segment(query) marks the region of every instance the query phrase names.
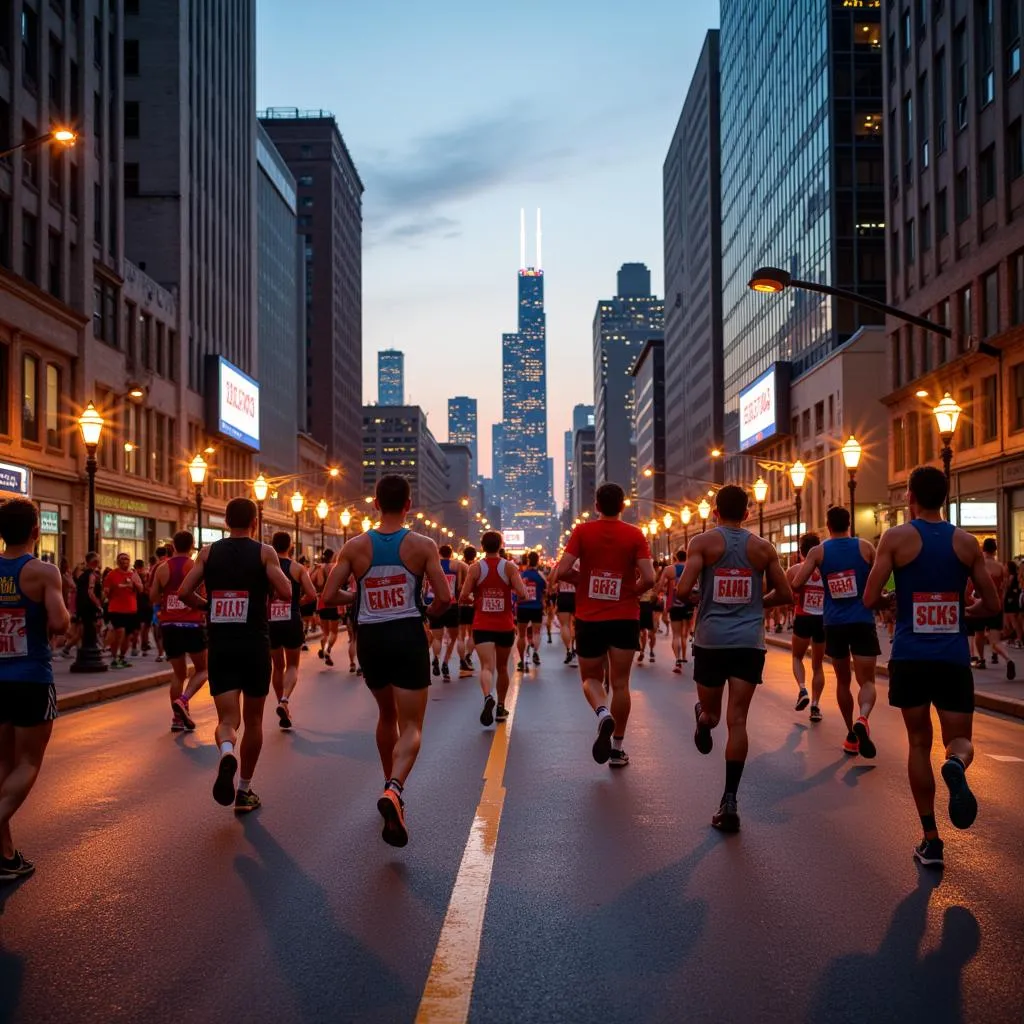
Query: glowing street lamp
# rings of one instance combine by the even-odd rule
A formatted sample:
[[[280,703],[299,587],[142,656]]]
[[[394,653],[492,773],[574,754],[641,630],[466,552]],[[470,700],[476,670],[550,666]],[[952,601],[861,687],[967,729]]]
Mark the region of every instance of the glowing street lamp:
[[[801,505],[802,491],[807,475],[807,469],[799,458],[789,469],[790,480],[793,487],[796,519],[796,533],[794,538],[797,549],[799,548],[799,538],[801,527]]]
[[[862,447],[852,433],[842,446],[841,450],[843,461],[848,471],[849,483],[849,507],[851,522],[851,536],[856,536],[855,502],[856,474],[862,454]]]
[[[348,529],[351,523],[352,518],[352,514],[347,507],[340,513],[340,521],[343,532],[343,542],[347,544],[347,539]]]
[[[368,516],[364,516],[361,522],[361,526],[364,533],[368,532],[372,527],[372,522]]]
[[[706,498],[702,498],[698,506],[698,514],[701,520],[701,532],[704,533],[706,529],[706,524],[711,511],[711,507]]]
[[[300,516],[303,509],[305,501],[304,497],[300,491],[296,490],[291,497],[290,502],[294,517],[294,523],[295,535],[294,539],[296,556],[297,557],[301,554],[300,533]]]
[[[753,490],[756,501],[758,505],[759,519],[759,535],[763,537],[763,515],[764,505],[769,488],[763,477],[759,477],[753,486]]]
[[[104,425],[103,418],[90,400],[77,421],[86,450],[88,537],[88,547],[93,552],[98,547],[96,533],[96,503],[95,480],[97,469],[97,450]],[[108,668],[98,644],[95,617],[81,617],[83,633],[71,671],[75,673],[105,672]]]
[[[962,409],[952,397],[947,391],[940,402],[932,409],[936,420],[939,435],[943,445],[941,455],[947,483],[947,493],[945,510],[947,520],[949,519],[950,505],[952,443],[956,428]]]
[[[315,508],[316,514],[320,521],[321,531],[321,558],[323,558],[323,553],[326,549],[325,538],[325,526],[327,517],[329,513],[329,506],[325,498],[321,498]]]
[[[195,488],[195,496],[197,516],[197,550],[201,550],[203,545],[202,534],[202,489],[207,475],[208,464],[198,452],[188,466],[188,471],[191,481]]]
[[[261,471],[253,484],[253,492],[258,510],[258,529],[259,539],[262,544],[263,538],[263,518],[264,504],[269,492],[269,485]]]
[[[688,527],[692,518],[692,511],[688,506],[684,506],[680,511],[680,520],[683,526],[684,532],[684,546],[688,546]]]

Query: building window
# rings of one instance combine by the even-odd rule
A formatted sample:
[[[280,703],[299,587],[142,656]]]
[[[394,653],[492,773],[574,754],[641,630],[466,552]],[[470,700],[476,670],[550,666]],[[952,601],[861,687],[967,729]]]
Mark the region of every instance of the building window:
[[[80,95],[78,65],[73,59],[69,64],[69,112],[71,121],[74,122],[78,119],[81,109],[81,99]]]
[[[308,174],[298,177],[297,182],[298,186],[303,187],[309,187],[313,185],[313,176]]]
[[[957,223],[961,224],[969,218],[971,209],[968,170],[965,168],[957,172],[955,180],[954,211]]]
[[[921,211],[921,248],[922,252],[929,252],[932,246],[932,233],[931,210],[930,205],[925,205]]]
[[[979,0],[977,7],[977,15],[978,65],[980,104],[982,108],[995,100],[995,82],[994,65],[995,61],[994,30],[994,14],[995,0]]]
[[[894,277],[898,274],[900,265],[900,240],[898,231],[893,231],[890,237],[890,254],[892,270]]]
[[[69,166],[68,211],[76,220],[79,212],[79,171],[77,165],[72,161]]]
[[[63,447],[60,426],[60,410],[61,376],[60,369],[51,363],[46,365],[45,417],[46,443],[48,447],[59,449]]]
[[[928,79],[927,70],[919,76],[917,95],[919,108],[918,113],[918,142],[922,173],[930,164],[930,147],[928,135],[930,119],[928,107],[929,101]]]
[[[24,182],[31,185],[34,189],[39,187],[39,147],[29,146],[21,151],[23,172],[22,177]],[[35,125],[27,121],[22,121],[22,140],[26,141],[34,139],[37,134]]]
[[[909,61],[912,43],[912,36],[911,17],[910,10],[906,9],[903,13],[902,26],[902,54],[904,64]]]
[[[48,291],[57,298],[61,297],[62,289],[61,285],[62,253],[62,235],[51,230],[48,234],[48,250],[47,283]]]
[[[124,193],[126,197],[137,197],[139,194],[139,171],[140,165],[135,162],[126,162],[124,165]]]
[[[153,370],[152,356],[153,348],[152,344],[153,330],[153,319],[151,314],[145,313],[141,315],[141,362],[145,369]]]
[[[1013,384],[1014,406],[1013,427],[1014,431],[1024,430],[1024,362],[1015,365],[1011,370]]]
[[[152,479],[161,483],[165,482],[166,474],[166,442],[165,431],[166,417],[160,413],[155,413],[154,417],[152,437]]]
[[[138,101],[124,101],[124,137],[134,139],[139,138],[140,130],[140,105]]]
[[[94,279],[93,304],[93,322],[94,336],[116,348],[118,347],[118,333],[119,319],[117,314],[118,302],[118,292],[113,284],[98,277]]]
[[[64,157],[65,151],[61,148],[51,148],[48,154],[49,170],[49,201],[59,206],[62,202],[62,192]]]
[[[935,121],[935,136],[937,153],[942,154],[946,149],[946,112],[947,108],[946,95],[946,76],[945,53],[942,49],[935,57],[933,83],[934,94],[933,101],[933,109]]]
[[[39,50],[40,46],[38,14],[26,3],[22,3],[21,20],[22,63],[23,82],[34,92],[38,82],[39,66]],[[4,5],[9,16],[10,5]]]
[[[38,284],[38,218],[26,212],[23,216],[22,231],[22,249],[23,253],[22,272],[24,278],[34,284]]]
[[[976,410],[974,406],[974,387],[965,387],[959,391],[958,402],[963,411],[959,423],[959,428],[957,437],[958,447],[962,449],[972,449],[975,445]]]
[[[824,401],[816,403],[814,411],[815,425],[815,434],[820,436],[824,431]]]
[[[128,77],[134,77],[139,75],[140,71],[140,62],[139,39],[125,39],[123,46],[124,76]]]
[[[1022,121],[1019,116],[1008,127],[1006,138],[1006,144],[1007,174],[1010,181],[1015,180],[1024,174],[1024,137],[1022,137]]]
[[[34,355],[25,354],[23,360],[23,369],[22,392],[23,397],[22,412],[22,439],[26,441],[39,442],[38,387],[39,361]]]
[[[308,196],[301,198],[300,205],[304,208],[313,208],[313,198]]]
[[[1024,253],[1018,253],[1010,259],[1011,315],[1011,323],[1016,326],[1024,322]]]
[[[994,200],[996,192],[996,159],[995,148],[994,144],[989,146],[981,153],[979,163],[979,178],[980,200],[982,204]]]
[[[912,155],[914,143],[913,126],[913,99],[912,94],[908,92],[905,96],[903,102],[903,149],[904,171],[904,183],[908,186],[912,184],[913,166],[913,159]]]
[[[988,338],[998,333],[999,329],[998,286],[998,275],[995,270],[983,277],[983,298],[984,302],[983,317],[983,337]]]
[[[97,16],[93,20],[93,59],[97,67],[102,67],[103,59],[103,33],[101,17]]]
[[[936,237],[942,239],[948,235],[948,200],[947,189],[943,188],[936,193]]]
[[[1021,23],[1020,0],[1004,0],[1003,36],[1008,42],[1006,53],[1006,69],[1008,78],[1013,78],[1021,72]]]
[[[48,61],[49,91],[50,105],[59,117],[63,109],[63,51],[60,40],[52,34],[49,37],[49,57]]]
[[[919,441],[919,427],[920,419],[919,414],[915,411],[907,412],[906,421],[906,435],[907,459],[908,465],[912,466],[916,465],[918,461],[920,448]]]
[[[981,422],[982,438],[982,443],[994,440],[998,435],[998,380],[997,375],[993,374],[982,379],[982,398],[983,406]]]
[[[905,259],[908,266],[914,263],[916,259],[916,237],[915,220],[912,218],[906,222],[905,231]]]
[[[968,63],[966,33],[966,20],[962,20],[955,30],[953,40],[954,92],[956,111],[956,124],[958,129],[966,128],[968,109]]]
[[[168,330],[167,334],[168,354],[168,378],[173,382],[177,382],[179,371],[179,361],[178,342],[176,332],[172,330]]]
[[[963,289],[958,295],[959,305],[959,327],[958,352],[964,352],[968,346],[969,340],[973,333],[973,322],[972,291],[970,286]]]
[[[893,467],[896,472],[905,470],[907,464],[906,457],[905,420],[901,417],[895,417],[892,424],[893,448]],[[1021,404],[1022,412],[1024,412],[1024,400]],[[1024,363],[1021,368],[1024,369]]]

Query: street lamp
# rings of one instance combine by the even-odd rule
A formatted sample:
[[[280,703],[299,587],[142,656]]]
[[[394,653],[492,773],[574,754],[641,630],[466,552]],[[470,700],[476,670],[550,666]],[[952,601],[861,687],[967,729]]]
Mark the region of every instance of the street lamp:
[[[352,518],[352,514],[347,507],[340,513],[340,521],[343,532],[343,543],[347,543],[347,539],[348,529],[351,523]]]
[[[300,533],[300,516],[304,506],[304,497],[299,490],[296,490],[291,497],[290,502],[294,517],[295,538],[294,538],[296,557],[301,554]]]
[[[692,518],[692,510],[687,506],[681,509],[680,514],[680,518],[684,531],[684,547],[688,547],[688,527]]]
[[[754,483],[753,488],[755,499],[758,505],[759,521],[759,535],[763,537],[764,506],[769,488],[763,477],[759,477]]]
[[[848,471],[849,479],[849,507],[851,522],[851,536],[856,537],[855,503],[856,475],[862,453],[862,447],[852,433],[842,446],[841,450],[844,463]]]
[[[698,514],[701,520],[701,532],[704,533],[706,529],[706,524],[711,511],[711,507],[706,498],[702,498],[698,506]]]
[[[0,152],[0,158],[4,158],[20,150],[33,148],[48,142],[56,142],[66,147],[72,146],[78,138],[77,133],[66,127],[57,127],[38,136],[23,141]]]
[[[197,550],[201,550],[203,545],[202,534],[202,490],[207,474],[208,464],[198,452],[188,466],[188,470],[191,481],[195,488],[195,495],[197,519]]]
[[[325,539],[325,527],[326,519],[329,513],[329,506],[325,498],[321,498],[315,508],[316,514],[320,521],[321,531],[321,558],[323,558],[323,554],[326,548]]]
[[[361,522],[361,526],[364,533],[369,531],[373,525],[372,522],[368,516],[364,516]]]
[[[947,484],[947,493],[945,507],[946,520],[950,517],[951,462],[953,453],[951,445],[960,414],[962,409],[947,391],[940,402],[934,407],[933,411],[936,421],[940,438],[943,445],[941,456]]]
[[[88,499],[87,504],[89,549],[94,552],[98,547],[96,532],[95,486],[97,463],[96,454],[104,423],[102,418],[91,400],[80,416],[78,422],[87,454],[86,465],[88,484]],[[107,672],[108,666],[104,661],[98,643],[95,618],[82,615],[83,633],[71,671],[75,673]]]
[[[806,468],[799,459],[789,468],[789,473],[794,492],[796,520],[796,531],[794,539],[797,551],[799,548],[799,537],[801,530],[801,496],[807,473]]]
[[[269,485],[261,471],[253,484],[253,491],[258,510],[258,531],[260,543],[263,543],[263,517],[264,503],[267,497],[269,490]]]

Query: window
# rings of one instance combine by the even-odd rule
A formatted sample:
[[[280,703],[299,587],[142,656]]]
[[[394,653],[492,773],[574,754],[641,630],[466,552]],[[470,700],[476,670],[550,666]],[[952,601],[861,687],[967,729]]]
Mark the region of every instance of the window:
[[[811,429],[810,410],[805,408],[802,413],[801,419],[802,433],[802,438],[806,440],[811,437]]]
[[[963,352],[966,348],[969,337],[973,335],[973,316],[971,286],[967,286],[958,294],[959,308],[959,322],[958,329],[960,334],[958,351]]]
[[[1022,121],[1019,116],[1008,127],[1006,138],[1007,175],[1009,180],[1015,180],[1024,174],[1024,137],[1022,137]]]
[[[26,212],[23,216],[22,231],[22,275],[33,284],[38,284],[38,218]]]
[[[39,147],[28,146],[21,151],[23,170],[23,181],[29,184],[34,188],[38,188],[39,182]],[[27,141],[35,138],[37,134],[35,125],[27,121],[22,121],[22,140]]]
[[[152,444],[152,479],[158,482],[165,482],[166,472],[166,438],[165,433],[166,417],[160,413],[155,413],[153,419],[153,431],[151,436]]]
[[[94,151],[97,156],[101,156],[102,150],[103,119],[104,115],[103,106],[100,94],[94,91],[93,100],[93,121]]]
[[[140,60],[139,39],[125,39],[123,46],[124,76],[128,77],[134,77],[139,75],[140,71]]]
[[[124,165],[124,193],[126,197],[135,197],[139,195],[139,171],[140,165],[135,162],[126,162]]]
[[[893,467],[895,471],[905,470],[907,464],[906,455],[905,423],[903,417],[895,417],[892,426],[893,448]],[[1021,403],[1022,414],[1024,414],[1024,399]],[[1024,363],[1020,366],[1024,371]]]
[[[1010,258],[1010,286],[1011,290],[1010,299],[1011,323],[1016,326],[1024,322],[1024,253],[1019,253]]]
[[[919,431],[920,415],[915,411],[907,412],[906,421],[906,438],[907,456],[908,464],[912,466],[918,464],[920,445],[919,440]]]
[[[926,205],[921,209],[921,251],[926,252],[930,251],[932,246],[932,230],[931,211],[930,206]]]
[[[152,336],[153,320],[151,314],[145,313],[140,317],[141,323],[140,337],[141,349],[141,361],[143,366],[149,370],[153,370],[152,357],[153,353],[152,344]]]
[[[815,434],[820,436],[824,431],[824,401],[816,403],[814,410],[815,428]]]
[[[983,443],[998,438],[998,382],[997,375],[993,374],[982,379],[982,397],[981,438]]]
[[[138,138],[140,131],[140,105],[138,101],[125,101],[124,106],[124,134],[125,138]]]
[[[904,179],[905,184],[909,186],[912,182],[913,166],[913,159],[912,155],[914,146],[913,125],[913,96],[908,92],[905,96],[903,102],[903,145]]]
[[[930,164],[930,148],[928,135],[930,120],[928,107],[929,103],[928,76],[926,71],[919,76],[917,93],[918,101],[918,147],[920,155],[920,165],[922,173]]]
[[[98,182],[94,182],[93,189],[93,240],[96,245],[102,245],[103,236],[102,199],[102,190],[101,186]]]
[[[52,34],[49,37],[48,81],[49,87],[49,99],[51,108],[59,114],[63,109],[63,50],[60,40]]]
[[[103,49],[104,37],[101,18],[97,15],[93,20],[93,54],[94,62],[97,67],[102,67],[103,59]]]
[[[955,180],[954,213],[958,224],[965,222],[970,215],[971,210],[969,184],[968,170],[965,168],[957,172]]]
[[[997,334],[999,330],[998,287],[998,275],[995,270],[983,277],[983,298],[984,302],[983,315],[983,336],[987,338]]]
[[[966,37],[966,19],[956,27],[953,39],[954,95],[956,110],[956,124],[958,129],[963,129],[967,123],[968,77],[968,65]]]
[[[48,237],[47,284],[48,291],[57,298],[61,298],[62,290],[61,270],[62,266],[62,236],[54,231],[49,231]]]
[[[944,49],[935,56],[933,83],[933,109],[935,121],[935,137],[937,153],[942,154],[946,149],[946,70]]]
[[[901,38],[902,44],[902,54],[904,63],[909,61],[912,42],[912,38],[911,17],[910,10],[906,9],[903,13]]]
[[[916,239],[915,220],[912,218],[906,222],[905,231],[905,261],[908,266],[914,263],[916,259]]]
[[[983,204],[995,198],[996,190],[996,162],[995,145],[991,144],[981,153],[979,163],[979,178],[980,200]]]
[[[972,449],[975,445],[976,410],[975,408],[973,387],[966,387],[960,390],[957,400],[963,411],[961,415],[957,437],[958,447],[962,449]]]
[[[139,15],[140,0],[125,0],[124,7],[124,13],[127,15]]]
[[[834,396],[830,394],[828,398],[828,428],[830,432],[834,429]]]
[[[62,205],[62,192],[64,157],[65,151],[61,148],[51,148],[48,155],[49,169],[49,200],[58,205]]]
[[[81,101],[80,96],[78,66],[76,62],[72,60],[69,65],[69,112],[71,121],[74,122],[78,120],[81,110]]]
[[[898,231],[893,231],[890,237],[890,253],[891,267],[894,277],[898,274],[900,265],[900,243]]]
[[[1021,20],[1019,0],[1004,0],[1003,36],[1008,42],[1006,53],[1006,69],[1008,78],[1013,78],[1021,72]]]
[[[306,196],[301,199],[300,205],[304,208],[313,208],[313,197]]]
[[[118,335],[119,319],[117,315],[118,301],[118,293],[116,287],[111,283],[97,276],[94,280],[93,301],[93,322],[94,336],[116,348],[118,347]]]
[[[312,175],[303,175],[298,178],[297,182],[298,186],[303,187],[309,187],[313,185],[313,179]]]
[[[9,397],[12,392],[12,382],[10,376],[10,353],[9,346],[5,344],[0,344],[0,435],[8,436],[10,432],[9,407],[10,401]]]
[[[52,364],[46,365],[45,416],[46,443],[49,447],[59,449],[63,447],[60,426],[60,410],[61,376],[60,369]]]
[[[994,51],[994,12],[995,0],[977,0],[976,30],[978,47],[979,105],[983,108],[995,99]]]
[[[1017,431],[1024,430],[1024,362],[1014,365],[1011,371],[1013,386],[1014,405],[1013,422],[1013,430]]]
[[[25,354],[23,358],[22,403],[22,437],[23,441],[39,442],[38,387],[39,361],[34,355]]]
[[[77,165],[71,161],[69,168],[68,210],[73,217],[77,218],[79,211],[79,171]]]
[[[24,83],[34,91],[38,81],[39,67],[39,52],[40,46],[38,14],[27,3],[23,3],[21,15],[22,69]],[[9,9],[9,5],[4,5]]]
[[[948,214],[947,189],[943,188],[936,195],[936,234],[937,238],[942,239],[948,235]]]
[[[156,340],[155,361],[155,370],[158,375],[166,377],[165,348],[165,325],[161,322],[157,320],[155,336]]]

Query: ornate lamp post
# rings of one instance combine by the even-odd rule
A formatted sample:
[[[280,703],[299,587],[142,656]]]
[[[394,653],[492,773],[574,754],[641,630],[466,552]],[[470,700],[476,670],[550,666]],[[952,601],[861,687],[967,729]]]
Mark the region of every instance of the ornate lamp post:
[[[862,447],[852,433],[842,446],[841,450],[844,463],[848,471],[849,483],[849,507],[851,522],[851,536],[856,536],[855,502],[856,480],[856,474],[862,454]]]
[[[294,542],[296,557],[301,554],[300,529],[300,518],[304,505],[305,501],[304,497],[298,489],[293,494],[290,500],[291,507],[294,515],[294,529],[295,533]]]
[[[351,523],[352,518],[352,514],[347,507],[340,513],[340,521],[343,532],[343,543],[347,543],[348,529]]]
[[[794,540],[795,550],[799,550],[799,538],[801,530],[801,496],[807,473],[806,468],[799,459],[789,468],[789,473],[794,492],[796,522]]]
[[[703,534],[706,530],[706,524],[711,511],[711,507],[706,498],[702,498],[700,503],[698,505],[698,513],[701,520],[701,531]]]
[[[670,512],[666,511],[662,519],[663,526],[666,532],[666,557],[671,558],[671,528],[674,522],[674,518]]]
[[[684,547],[688,547],[688,527],[692,518],[692,511],[687,505],[680,510],[680,520],[682,524],[684,532]]]
[[[202,489],[207,475],[208,464],[198,452],[188,466],[188,470],[191,481],[195,488],[195,496],[197,519],[197,550],[201,550],[203,545],[202,532]]]
[[[368,532],[372,527],[372,522],[368,516],[364,516],[361,522],[361,526],[364,533]]]
[[[933,410],[942,444],[941,456],[947,483],[947,494],[945,506],[945,514],[948,521],[950,513],[950,503],[952,448],[952,442],[962,409],[952,397],[948,391]]]
[[[753,485],[753,491],[758,507],[759,531],[759,535],[763,537],[764,513],[764,505],[769,488],[763,477],[759,477]]]
[[[264,504],[269,492],[269,484],[261,472],[253,483],[253,491],[258,510],[258,535],[261,544],[263,541],[263,518]]]
[[[321,558],[326,548],[325,537],[325,525],[327,517],[329,514],[329,506],[325,498],[321,498],[315,508],[316,514],[320,521],[321,537]]]

